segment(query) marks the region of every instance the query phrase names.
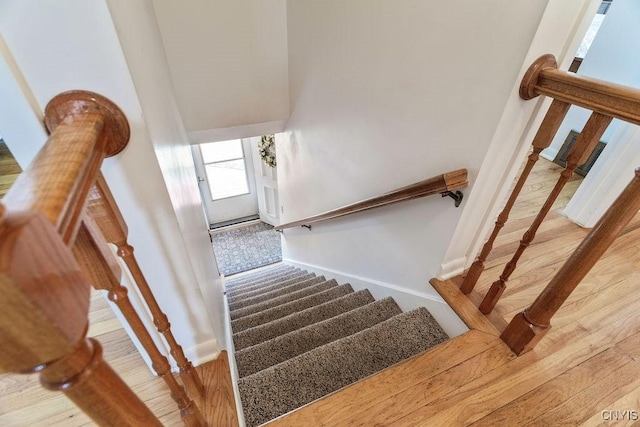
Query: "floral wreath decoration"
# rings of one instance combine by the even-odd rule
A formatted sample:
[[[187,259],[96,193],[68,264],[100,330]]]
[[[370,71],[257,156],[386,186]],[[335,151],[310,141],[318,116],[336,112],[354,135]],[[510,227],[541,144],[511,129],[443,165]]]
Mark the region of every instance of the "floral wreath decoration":
[[[258,144],[258,151],[262,160],[269,166],[273,168],[276,167],[275,139],[273,133],[268,135],[263,135],[260,142]]]

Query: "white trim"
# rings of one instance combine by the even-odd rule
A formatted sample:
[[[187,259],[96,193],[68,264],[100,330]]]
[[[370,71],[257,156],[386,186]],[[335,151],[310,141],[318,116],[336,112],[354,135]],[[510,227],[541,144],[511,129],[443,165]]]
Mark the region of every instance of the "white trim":
[[[325,276],[328,279],[336,279],[340,284],[349,283],[356,290],[368,289],[376,300],[392,296],[404,312],[420,307],[426,307],[447,334],[452,338],[468,331],[467,327],[464,323],[428,283],[425,285],[425,289],[431,289],[433,293],[422,292],[404,288],[391,284],[315,265],[283,258],[283,263]]]
[[[559,148],[549,147],[541,152],[540,155],[543,158],[552,162],[555,159],[559,152]]]
[[[529,147],[532,136],[542,120],[550,100],[524,101],[519,98],[518,92],[520,81],[530,64],[542,54],[551,53],[556,55],[561,68],[565,68],[570,62],[590,22],[589,18],[595,15],[599,2],[591,0],[550,0],[544,13],[520,71],[493,137],[490,146],[468,198],[450,244],[442,262],[443,268],[437,276],[445,277],[453,272],[444,268],[453,265],[461,259],[466,258],[466,268],[470,265],[479,251],[498,212],[503,203],[507,192]]]
[[[627,123],[621,123],[605,149],[583,181],[563,212],[570,220],[583,227],[592,228],[633,177],[633,171],[640,162],[640,127]]]
[[[212,340],[205,341],[187,349],[183,349],[185,356],[194,366],[199,366],[216,359],[219,355],[221,351],[219,347],[216,339],[210,339]],[[176,362],[173,357],[169,357],[171,368],[174,373],[178,373],[179,369]]]
[[[462,257],[453,260],[449,262],[441,264],[441,268],[439,276],[437,278],[440,280],[446,280],[459,275],[463,273],[467,262],[467,257]]]
[[[235,349],[233,339],[233,332],[231,326],[231,321],[229,308],[227,299],[225,295],[224,302],[225,341],[233,390],[235,399],[236,411],[238,419],[239,427],[245,427],[246,425],[238,384],[239,376],[235,355]],[[223,280],[223,286],[224,284],[224,278]]]
[[[188,132],[189,141],[191,145],[212,142],[248,138],[269,134],[281,133],[284,130],[285,120],[275,121],[224,128],[200,130]]]

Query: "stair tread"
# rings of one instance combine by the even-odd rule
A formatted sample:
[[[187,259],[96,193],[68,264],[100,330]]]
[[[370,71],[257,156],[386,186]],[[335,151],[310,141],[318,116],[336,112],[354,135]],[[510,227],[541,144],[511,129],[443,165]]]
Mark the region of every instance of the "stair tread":
[[[251,287],[257,285],[259,285],[268,281],[273,281],[286,276],[292,275],[297,273],[302,274],[306,274],[307,272],[301,269],[295,268],[296,269],[284,270],[270,274],[239,282],[235,283],[229,284],[228,289],[230,291],[237,291]]]
[[[306,287],[326,281],[325,276],[319,276],[317,277],[313,277],[300,281],[296,281],[291,284],[285,284],[267,291],[262,292],[255,295],[250,295],[243,297],[233,298],[229,298],[229,309],[233,310],[255,304],[259,302],[266,301],[272,298],[300,290]]]
[[[309,296],[269,309],[231,321],[231,327],[234,332],[239,332],[249,328],[257,326],[286,316],[305,309],[340,297],[348,293],[354,293],[350,284],[344,284],[313,295]]]
[[[368,290],[361,290],[301,311],[265,324],[256,326],[239,332],[234,331],[233,338],[234,346],[236,351],[258,344],[265,341],[312,324],[335,316],[361,306],[371,303],[374,299]]]
[[[448,339],[448,337],[425,308],[419,308],[396,316],[355,334],[322,346],[264,370],[240,379],[238,383],[248,426],[256,426],[355,382],[423,351]]]
[[[296,267],[284,264],[279,264],[264,269],[257,272],[246,272],[235,274],[231,276],[226,276],[227,283],[233,284],[257,278],[258,277],[286,270],[291,270]]]
[[[286,281],[292,279],[311,274],[307,272],[302,270],[297,270],[295,271],[291,271],[279,276],[265,279],[265,280],[257,282],[252,282],[235,287],[227,290],[227,295],[233,297],[244,294],[248,292],[257,290]]]
[[[250,277],[246,277],[235,279],[228,279],[227,284],[232,288],[240,287],[247,284],[254,282],[258,282],[263,281],[269,278],[273,278],[279,276],[296,271],[300,271],[302,269],[291,267],[289,268],[283,268],[265,272],[261,274]]]
[[[401,313],[401,309],[392,298],[388,297],[325,320],[288,333],[237,352],[235,355],[240,377],[247,376],[321,346],[361,331]]]
[[[270,299],[266,301],[259,302],[252,305],[234,310],[230,312],[231,319],[234,320],[238,319],[280,306],[330,289],[338,286],[336,279],[331,279],[323,282],[311,285],[304,288],[285,295],[281,295]]]
[[[248,290],[245,292],[234,294],[233,296],[229,295],[227,299],[230,305],[251,298],[271,292],[312,279],[317,276],[313,273],[302,275],[280,281],[276,283],[260,287],[252,290]]]

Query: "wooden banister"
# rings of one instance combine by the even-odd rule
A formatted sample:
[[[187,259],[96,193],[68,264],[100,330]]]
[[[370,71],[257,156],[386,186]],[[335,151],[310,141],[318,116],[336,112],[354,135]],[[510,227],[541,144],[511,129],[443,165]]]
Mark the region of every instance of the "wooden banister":
[[[570,104],[560,101],[554,100],[546,114],[541,125],[536,134],[532,143],[533,149],[521,174],[508,199],[508,201],[496,220],[494,228],[489,238],[483,247],[480,254],[465,276],[461,288],[463,293],[468,294],[473,290],[481,274],[484,270],[484,264],[500,231],[504,226],[516,201],[540,154],[545,148],[549,147],[551,143],[570,107]]]
[[[532,152],[503,210],[499,215],[492,233],[464,278],[460,289],[465,293],[471,292],[484,268],[484,264],[498,234],[508,218],[511,209],[541,151],[550,145],[570,105],[577,105],[591,110],[592,114],[568,153],[566,166],[529,228],[524,234],[517,249],[497,280],[492,284],[479,306],[481,312],[487,315],[491,312],[506,288],[508,279],[513,273],[521,256],[534,239],[537,231],[565,185],[571,178],[575,169],[587,160],[613,118],[617,118],[635,124],[640,124],[640,90],[557,70],[555,58],[551,55],[544,55],[536,60],[525,74],[520,87],[520,97],[526,100],[542,95],[553,97],[553,101],[534,139]],[[639,170],[636,177],[533,304],[530,308],[516,316],[502,335],[502,339],[518,354],[532,349],[549,328],[551,318],[571,292],[615,238],[622,228],[640,208]]]
[[[356,213],[413,199],[460,189],[468,185],[467,173],[467,169],[460,169],[447,173],[400,188],[380,196],[371,198],[300,220],[279,225],[274,229],[281,230],[298,226],[308,226],[315,223]]]
[[[123,150],[129,139],[129,125],[124,115],[114,103],[102,96],[91,92],[81,91],[72,91],[58,95],[50,101],[45,110],[45,120],[51,136],[32,162],[33,166],[22,172],[12,187],[3,199],[4,206],[13,211],[40,211],[53,223],[66,244],[72,242],[80,224],[80,219],[85,200],[97,176],[102,160]]]
[[[613,204],[602,217],[529,308],[515,316],[501,336],[502,340],[517,354],[521,354],[532,349],[549,330],[551,319],[575,288],[591,269],[640,209],[640,167],[635,172],[635,176]]]
[[[100,174],[94,188],[89,197],[87,210],[88,215],[99,228],[101,233],[95,233],[97,239],[101,238],[99,234],[108,242],[116,246],[118,256],[122,258],[129,270],[153,317],[154,323],[157,329],[165,338],[169,345],[171,354],[176,361],[180,370],[181,377],[191,396],[200,397],[204,394],[204,387],[200,378],[192,364],[186,357],[181,347],[172,333],[170,322],[160,307],[134,255],[134,249],[128,242],[128,228],[125,220],[114,198],[104,177]]]
[[[18,373],[39,372],[42,385],[50,390],[61,391],[97,423],[106,426],[162,426],[151,412],[107,364],[103,359],[100,345],[97,341],[86,338],[90,285],[69,249],[62,241],[57,231],[48,219],[41,212],[13,213],[8,209],[0,209],[3,213],[0,229],[0,287],[2,294],[0,301],[0,340],[2,347],[0,354],[0,373],[13,372]]]
[[[104,97],[88,92],[72,92],[55,97],[46,109],[46,121],[52,134],[33,162],[22,174],[0,204],[0,339],[3,348],[0,354],[0,372],[40,372],[41,383],[47,388],[62,391],[98,424],[113,426],[161,425],[154,415],[104,361],[99,343],[85,337],[87,331],[90,284],[70,250],[80,225],[87,194],[95,182],[103,157],[117,153],[127,145],[129,134],[126,119],[117,107]]]
[[[584,162],[593,150],[611,121],[611,117],[597,113],[593,113],[573,146],[567,158],[567,164],[551,192],[529,228],[523,236],[518,248],[510,260],[505,266],[503,271],[498,280],[493,283],[479,307],[482,313],[487,314],[491,312],[504,291],[509,278],[514,271],[521,256],[533,240],[538,229],[549,212],[560,193],[573,174],[574,170]]]
[[[520,88],[520,95],[522,99],[529,100],[541,95],[548,96],[557,100],[582,107],[595,112],[635,124],[640,126],[640,90],[559,70],[554,55],[543,55],[535,61],[524,76]]]
[[[183,388],[176,380],[171,373],[168,360],[159,350],[130,301],[127,288],[120,284],[122,273],[115,257],[108,247],[98,227],[91,218],[85,215],[74,245],[74,254],[86,273],[91,278],[94,288],[107,291],[108,299],[115,303],[129,324],[152,361],[153,368],[166,383],[180,410],[182,419],[186,426],[193,427],[203,426],[205,422],[200,412]]]

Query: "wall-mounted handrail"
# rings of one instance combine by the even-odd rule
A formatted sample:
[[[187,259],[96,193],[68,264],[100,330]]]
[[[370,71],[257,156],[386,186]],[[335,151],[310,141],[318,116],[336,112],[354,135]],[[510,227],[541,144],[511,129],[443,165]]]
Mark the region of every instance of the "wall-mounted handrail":
[[[279,231],[289,228],[299,226],[310,226],[311,224],[360,212],[409,200],[436,194],[440,194],[453,191],[468,186],[467,169],[459,169],[400,188],[380,196],[370,198],[319,214],[295,221],[279,225],[275,229]]]

